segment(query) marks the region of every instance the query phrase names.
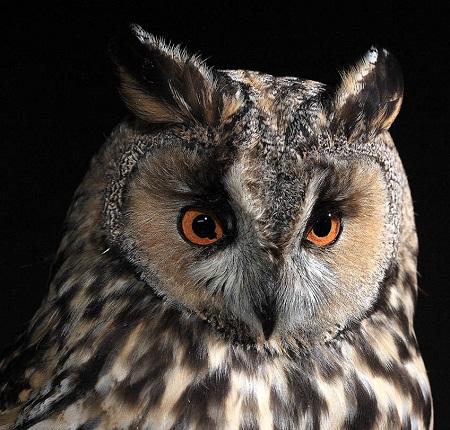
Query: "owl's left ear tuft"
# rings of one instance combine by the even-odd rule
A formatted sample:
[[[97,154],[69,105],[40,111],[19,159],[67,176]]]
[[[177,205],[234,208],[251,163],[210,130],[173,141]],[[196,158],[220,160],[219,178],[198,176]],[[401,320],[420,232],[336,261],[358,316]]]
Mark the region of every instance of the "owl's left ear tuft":
[[[341,82],[334,97],[332,113],[334,112],[332,122],[336,127],[343,126],[348,135],[362,130],[378,132],[389,129],[399,112],[403,97],[403,78],[399,64],[396,60],[387,50],[373,46],[357,64],[342,74]]]
[[[183,49],[178,46],[174,46],[148,33],[139,26],[133,23],[126,32],[115,39],[111,45],[110,52],[112,59],[115,64],[120,82],[119,86],[120,92],[129,109],[137,116],[149,123],[164,123],[168,124],[195,123],[210,127],[217,127],[236,111],[240,106],[238,97],[229,94],[224,86],[219,83],[222,75],[212,69],[207,67],[198,56],[190,55]]]

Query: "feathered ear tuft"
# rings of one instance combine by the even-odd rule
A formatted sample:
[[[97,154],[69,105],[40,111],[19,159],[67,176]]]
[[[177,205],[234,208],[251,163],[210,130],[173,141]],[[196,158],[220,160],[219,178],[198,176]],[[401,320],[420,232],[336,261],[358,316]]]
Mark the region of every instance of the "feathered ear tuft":
[[[111,56],[117,68],[120,84],[120,92],[130,110],[140,118],[150,123],[196,123],[212,127],[217,127],[237,111],[240,106],[240,100],[238,96],[227,95],[225,89],[220,87],[218,81],[218,73],[207,67],[199,57],[190,55],[178,46],[173,46],[154,36],[144,31],[140,26],[132,24],[125,36],[117,39],[111,46]]]
[[[375,47],[371,47],[364,57],[353,67],[348,71],[343,73],[341,83],[335,95],[333,106],[334,115],[332,122],[335,127],[342,127],[350,135],[359,131],[377,131],[388,130],[394,121],[400,109],[403,97],[403,77],[397,61],[387,50]]]

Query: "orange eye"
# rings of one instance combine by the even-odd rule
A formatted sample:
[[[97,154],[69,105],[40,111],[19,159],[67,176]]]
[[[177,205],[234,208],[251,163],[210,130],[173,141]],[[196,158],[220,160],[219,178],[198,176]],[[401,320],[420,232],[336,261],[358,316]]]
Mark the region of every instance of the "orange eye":
[[[331,214],[326,214],[328,215],[323,216],[314,223],[308,232],[306,239],[313,244],[317,246],[321,247],[332,244],[337,238],[341,230],[341,220],[339,216]]]
[[[222,225],[217,216],[210,212],[201,209],[189,208],[183,213],[181,220],[181,231],[186,240],[197,245],[209,245],[216,242],[223,237],[224,233]]]

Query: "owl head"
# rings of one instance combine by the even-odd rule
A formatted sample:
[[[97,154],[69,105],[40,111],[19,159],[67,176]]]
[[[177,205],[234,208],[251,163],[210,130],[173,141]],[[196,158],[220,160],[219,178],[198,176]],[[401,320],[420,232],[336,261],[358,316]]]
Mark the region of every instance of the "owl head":
[[[132,115],[114,131],[109,143],[111,158],[103,209],[103,221],[109,245],[117,249],[148,288],[170,306],[210,325],[211,329],[233,342],[276,350],[284,345],[310,345],[328,340],[362,319],[387,300],[383,285],[395,269],[402,248],[415,239],[407,182],[393,142],[388,131],[399,111],[403,92],[402,77],[396,61],[386,50],[372,47],[363,58],[343,74],[336,89],[317,82],[290,77],[280,77],[244,70],[215,70],[206,66],[202,60],[147,33],[139,26],[132,26],[130,32],[114,44],[112,54],[119,79],[120,92]]]

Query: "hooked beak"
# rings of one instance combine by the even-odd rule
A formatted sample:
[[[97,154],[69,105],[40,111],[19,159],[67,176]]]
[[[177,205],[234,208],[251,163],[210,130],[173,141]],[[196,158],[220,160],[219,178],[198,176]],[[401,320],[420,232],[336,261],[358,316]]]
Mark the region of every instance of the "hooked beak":
[[[268,340],[272,334],[276,325],[276,317],[275,302],[273,298],[266,296],[264,301],[257,306],[254,307],[254,312],[258,319],[261,323],[263,333],[266,340]]]

